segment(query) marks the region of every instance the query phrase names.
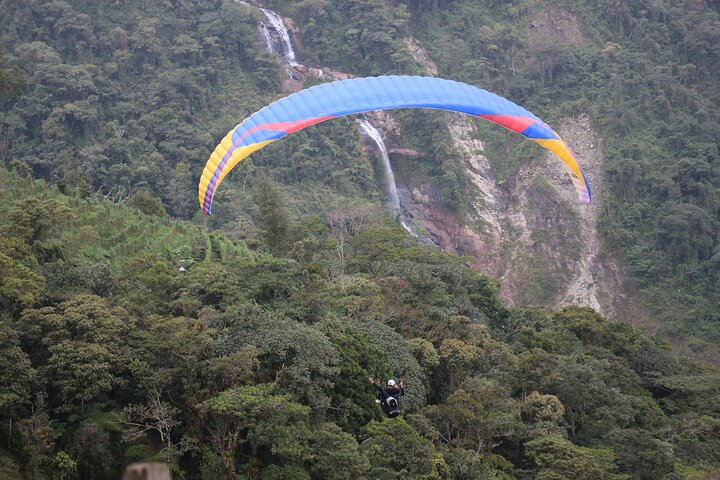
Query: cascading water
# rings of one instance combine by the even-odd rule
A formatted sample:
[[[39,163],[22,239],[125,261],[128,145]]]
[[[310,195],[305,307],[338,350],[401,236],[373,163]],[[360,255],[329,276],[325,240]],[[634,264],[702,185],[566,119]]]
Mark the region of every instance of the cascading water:
[[[295,68],[301,66],[297,61],[289,33],[281,16],[277,12],[260,7],[254,7],[260,9],[268,20],[268,24],[262,23],[257,27],[264,40],[268,52],[281,55],[284,61],[286,71],[290,79],[298,79]],[[358,123],[363,134],[372,139],[381,153],[385,175],[391,211],[398,219],[403,227],[414,237],[420,238],[427,244],[437,246],[430,238],[421,237],[415,232],[409,219],[403,212],[400,206],[394,175],[390,163],[386,147],[379,131],[366,119],[358,119]],[[238,3],[248,7],[253,7],[249,4],[241,0],[234,0]],[[318,78],[324,79],[325,75],[322,70],[318,70]]]
[[[395,180],[384,141],[380,133],[370,122],[365,119],[358,119],[357,122],[362,133],[373,140],[381,154],[387,186],[387,190],[390,201],[391,212],[398,217],[403,227],[412,235],[416,237],[418,236],[414,231],[408,218],[402,212],[397,192]]]
[[[281,55],[284,61],[287,74],[290,79],[297,79],[294,68],[300,65],[296,60],[295,53],[291,42],[289,33],[281,16],[275,12],[261,7],[260,9],[268,20],[269,26],[263,23],[258,26],[259,30],[265,41],[268,51]]]
[[[396,212],[400,210],[399,198],[398,198],[396,185],[393,172],[389,160],[389,158],[385,144],[380,133],[371,123],[364,119],[358,119],[357,121],[363,134],[371,138],[377,146],[382,155],[383,163],[387,185],[388,194],[390,198],[390,205],[392,210]]]

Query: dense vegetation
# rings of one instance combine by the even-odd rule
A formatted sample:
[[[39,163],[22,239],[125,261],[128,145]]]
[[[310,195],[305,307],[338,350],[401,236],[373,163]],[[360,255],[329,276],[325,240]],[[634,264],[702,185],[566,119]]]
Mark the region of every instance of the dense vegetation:
[[[299,133],[259,155],[224,184],[210,220],[196,214],[196,180],[207,154],[231,124],[281,95],[284,70],[256,39],[257,12],[228,1],[1,1],[0,6],[0,159],[0,458],[0,478],[117,478],[124,463],[153,459],[168,462],[180,478],[318,479],[367,478],[438,479],[509,478],[711,478],[720,474],[720,372],[673,354],[665,344],[623,323],[610,321],[585,308],[508,310],[498,299],[496,283],[468,268],[465,261],[416,244],[376,206],[381,196],[373,170],[348,119]],[[301,28],[303,60],[359,74],[423,73],[404,43],[409,33],[423,41],[445,76],[483,85],[556,118],[587,112],[602,131],[610,191],[602,224],[610,246],[621,253],[667,329],[699,350],[718,339],[718,176],[720,39],[717,2],[575,2],[483,1],[280,0],[266,4],[291,16]],[[398,115],[409,134],[403,141],[424,153],[406,174],[436,179],[447,205],[465,210],[465,179],[453,159],[444,116]],[[367,376],[407,376],[402,418],[382,419]],[[519,159],[507,156],[497,168],[510,177]],[[490,150],[504,151],[508,136],[488,138]]]
[[[126,205],[65,195],[39,181],[0,170],[0,259],[3,275],[0,279],[0,408],[3,416],[0,457],[3,478],[116,478],[123,463],[153,459],[168,462],[183,478],[423,478],[703,478],[720,473],[719,409],[720,371],[674,356],[664,344],[623,323],[607,321],[589,309],[571,308],[558,312],[506,309],[496,297],[497,284],[463,265],[462,260],[413,243],[402,230],[370,207],[337,208],[325,218],[309,215],[292,222],[281,199],[256,210],[259,237],[248,243],[169,219],[152,199],[142,198]],[[406,375],[403,417],[383,420],[367,377]],[[255,183],[252,196],[259,202],[281,197],[276,185],[265,177]]]
[[[271,2],[297,19],[312,58],[358,74],[417,73],[404,40],[411,33],[428,49],[443,76],[486,87],[543,114],[554,125],[561,118],[587,113],[601,134],[605,156],[605,176],[609,185],[601,226],[609,249],[621,255],[633,278],[649,301],[645,302],[668,334],[683,337],[691,350],[715,349],[720,335],[720,256],[719,243],[720,129],[720,4],[716,1],[545,1],[410,0],[392,8],[382,1],[339,1],[327,2]],[[443,184],[446,202],[462,212],[472,193],[464,190],[438,132],[444,120],[440,118],[407,129],[434,140],[425,170],[442,165],[432,176]],[[492,129],[481,126],[490,158],[504,178],[512,175],[529,154],[516,138],[491,134]]]
[[[719,339],[718,174],[720,63],[720,18],[717,1],[590,2],[468,1],[303,0],[265,2],[295,19],[304,43],[298,54],[307,65],[318,64],[361,75],[388,73],[422,74],[425,70],[410,54],[405,39],[411,34],[426,46],[443,75],[486,87],[541,112],[549,121],[587,113],[602,136],[608,187],[601,227],[609,250],[621,256],[661,328],[697,352],[714,347]],[[57,184],[122,199],[139,188],[149,189],[174,217],[187,218],[197,213],[192,196],[201,161],[231,124],[279,95],[284,71],[257,40],[258,11],[230,2],[22,2],[3,0],[2,11],[6,71],[0,79],[8,88],[0,124],[0,157]],[[271,169],[273,177],[292,187],[295,213],[322,210],[319,199],[349,197],[376,200],[379,195],[372,168],[359,151],[358,136],[341,121],[296,136],[256,156],[254,165]],[[464,214],[473,195],[454,157],[444,116],[412,113],[399,115],[405,135],[399,141],[424,153],[408,167],[398,158],[399,176],[432,179],[441,188],[444,203]],[[480,125],[491,157],[503,179],[512,175],[529,150],[516,139]],[[214,218],[212,226],[228,228],[242,235],[243,207],[233,212],[216,212],[233,225]],[[242,198],[249,173],[239,173],[243,189],[226,186],[220,195]],[[234,208],[221,201],[218,208]]]

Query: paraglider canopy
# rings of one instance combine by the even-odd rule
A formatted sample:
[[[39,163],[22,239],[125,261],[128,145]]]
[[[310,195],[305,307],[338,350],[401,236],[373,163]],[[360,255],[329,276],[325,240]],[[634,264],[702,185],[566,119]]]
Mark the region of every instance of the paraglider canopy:
[[[283,98],[265,107],[246,119],[227,134],[213,152],[207,162],[199,183],[198,196],[200,205],[206,214],[211,214],[213,198],[218,187],[230,170],[241,160],[270,143],[286,135],[304,128],[336,117],[376,110],[403,108],[425,108],[449,110],[476,116],[501,125],[528,138],[548,149],[558,157],[569,174],[582,204],[591,202],[590,187],[579,165],[564,142],[555,131],[527,110],[500,96],[465,83],[433,77],[403,76],[381,76],[343,80],[314,86]]]

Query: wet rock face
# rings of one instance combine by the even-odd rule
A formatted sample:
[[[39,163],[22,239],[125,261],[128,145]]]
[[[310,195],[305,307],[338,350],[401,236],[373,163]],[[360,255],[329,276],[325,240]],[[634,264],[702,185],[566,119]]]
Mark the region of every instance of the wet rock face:
[[[440,191],[434,185],[412,185],[397,183],[397,192],[402,210],[410,217],[417,220],[430,234],[432,240],[446,251],[452,242],[452,237],[459,224],[456,213],[449,209],[443,207]]]
[[[393,147],[395,148],[388,148],[388,154],[395,154],[411,158],[418,158],[422,156],[422,154],[416,150],[405,148]]]
[[[449,126],[457,155],[472,185],[468,194],[473,207],[466,218],[460,219],[457,213],[444,206],[439,188],[431,184],[410,185],[398,184],[398,193],[402,208],[428,231],[445,252],[473,257],[475,268],[501,280],[501,294],[511,305],[543,303],[555,307],[571,304],[587,305],[611,317],[626,309],[625,280],[615,260],[602,250],[602,241],[596,225],[602,204],[602,147],[586,116],[566,120],[560,126],[559,132],[579,159],[594,189],[594,203],[589,206],[579,204],[572,183],[553,155],[541,151],[538,158],[529,159],[516,175],[497,186],[494,169],[484,156],[482,142],[476,138],[474,123],[466,117],[459,116],[452,119]]]
[[[411,185],[399,183],[398,188],[398,194],[403,210],[426,230],[435,244],[439,246],[443,251],[461,256],[468,256],[474,259],[473,265],[480,270],[486,272],[493,269],[496,260],[493,256],[496,249],[496,238],[479,233],[461,222],[457,213],[443,205],[441,193],[437,187],[431,184]]]
[[[292,43],[297,49],[302,50],[304,47],[301,32],[292,19],[288,17],[283,17],[283,20],[290,34]]]
[[[421,63],[431,76],[438,76],[438,70],[437,66],[430,58],[428,53],[414,37],[408,37],[405,41],[407,47],[413,57]]]
[[[498,186],[494,169],[483,153],[483,142],[476,137],[474,122],[468,116],[454,115],[448,125],[455,152],[471,186],[466,193],[471,208],[464,219],[443,204],[441,191],[433,184],[397,184],[400,209],[428,232],[428,238],[446,252],[471,257],[475,268],[502,281],[501,294],[510,305],[538,303],[554,306],[577,304],[590,306],[610,317],[625,308],[624,279],[615,261],[601,250],[602,242],[596,225],[602,202],[602,147],[586,116],[565,120],[558,131],[578,157],[594,190],[594,202],[591,206],[578,205],[573,188],[565,173],[551,154],[543,152],[532,158],[513,177]],[[533,29],[536,40],[565,43],[579,41],[575,18],[566,12],[561,15],[537,17]],[[287,93],[302,89],[305,78],[314,77],[325,80],[340,80],[351,78],[349,74],[319,67],[307,67],[296,62],[293,57],[285,62],[289,77],[282,86]],[[416,158],[424,153],[392,146],[403,133],[390,112],[375,112],[368,115],[387,141],[388,151],[395,155]],[[405,41],[409,51],[433,76],[439,72],[425,49],[414,39],[410,37]],[[290,19],[282,19],[289,33],[290,44],[301,45],[300,32]]]
[[[564,209],[569,206],[558,199],[554,192],[542,187],[535,185],[530,185],[526,196],[529,201],[525,204],[526,209],[524,216],[526,220],[526,228],[533,232],[545,231],[550,232],[552,236],[557,236],[566,243],[569,241],[579,241],[578,235],[578,231],[574,216],[570,214],[572,208],[567,213]],[[556,243],[555,247],[560,247]]]
[[[579,159],[593,188],[594,202],[591,206],[580,205],[567,175],[550,153],[543,152],[532,158],[512,177],[499,186],[492,165],[484,155],[482,141],[476,138],[474,124],[464,115],[453,116],[448,126],[454,143],[454,149],[471,185],[466,193],[473,207],[465,219],[460,219],[457,213],[443,206],[440,193],[434,185],[397,185],[401,207],[437,239],[437,244],[445,251],[474,258],[474,267],[501,280],[501,294],[509,304],[542,303],[556,307],[569,304],[587,305],[610,317],[630,308],[639,316],[643,309],[627,304],[627,284],[617,263],[612,256],[602,250],[602,240],[597,227],[603,192],[603,157],[601,139],[597,137],[586,115],[565,119],[558,131]],[[541,44],[575,45],[583,41],[575,16],[564,8],[536,9],[530,31],[534,42]],[[411,54],[434,77],[439,70],[417,39],[408,36],[406,44]],[[390,146],[390,151],[398,156],[407,154]]]

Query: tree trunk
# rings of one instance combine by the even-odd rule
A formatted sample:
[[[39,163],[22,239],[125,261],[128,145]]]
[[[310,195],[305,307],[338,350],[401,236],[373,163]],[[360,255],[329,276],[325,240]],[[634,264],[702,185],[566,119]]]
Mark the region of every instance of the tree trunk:
[[[256,445],[252,445],[252,451],[248,466],[248,480],[259,480],[260,468],[260,463],[259,459]]]

